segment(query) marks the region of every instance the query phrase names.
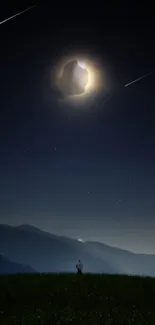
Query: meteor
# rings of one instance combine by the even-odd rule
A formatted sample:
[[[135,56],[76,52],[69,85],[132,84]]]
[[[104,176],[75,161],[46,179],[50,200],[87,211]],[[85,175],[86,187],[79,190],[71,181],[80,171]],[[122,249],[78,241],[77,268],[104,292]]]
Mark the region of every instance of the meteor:
[[[31,6],[24,10],[6,19],[2,21],[0,21],[0,25],[1,25],[6,22],[16,17],[29,10],[30,10],[36,6],[37,5],[32,5],[34,6]]]
[[[132,81],[126,84],[124,87],[127,87],[134,83],[135,83],[140,80],[146,77],[152,73],[151,71],[150,73],[146,74],[139,78],[134,80],[135,81]]]

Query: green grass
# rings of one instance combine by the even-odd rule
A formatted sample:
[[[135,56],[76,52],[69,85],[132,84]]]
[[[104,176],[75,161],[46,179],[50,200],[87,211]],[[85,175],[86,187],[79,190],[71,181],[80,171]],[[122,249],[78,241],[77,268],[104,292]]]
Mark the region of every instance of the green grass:
[[[79,276],[68,274],[55,275],[51,274],[46,275],[42,274],[36,274],[32,275],[24,275],[6,276],[0,277],[0,324],[20,324],[25,325],[38,324],[51,325],[76,324],[81,325],[85,324],[100,325],[112,325],[140,324],[155,325],[155,279],[125,276],[109,275],[85,275]]]

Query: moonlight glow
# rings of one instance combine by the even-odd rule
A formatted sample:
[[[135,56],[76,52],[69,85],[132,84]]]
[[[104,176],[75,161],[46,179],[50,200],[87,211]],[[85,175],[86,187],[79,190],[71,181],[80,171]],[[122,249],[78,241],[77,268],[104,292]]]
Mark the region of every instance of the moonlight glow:
[[[78,64],[81,68],[86,69],[86,67],[84,63],[85,62],[79,62],[78,60]]]
[[[84,242],[83,239],[79,238],[78,239],[79,242]]]
[[[103,89],[103,85],[105,86],[103,82],[103,72],[102,68],[97,59],[89,57],[85,55],[74,55],[72,56],[68,56],[63,58],[55,65],[54,69],[51,69],[51,87],[53,83],[55,89],[62,94],[63,99],[60,99],[61,102],[71,103],[69,104],[76,105],[87,104],[87,101],[94,99],[97,94]],[[69,81],[69,86],[67,85]],[[72,75],[72,78],[69,76]]]

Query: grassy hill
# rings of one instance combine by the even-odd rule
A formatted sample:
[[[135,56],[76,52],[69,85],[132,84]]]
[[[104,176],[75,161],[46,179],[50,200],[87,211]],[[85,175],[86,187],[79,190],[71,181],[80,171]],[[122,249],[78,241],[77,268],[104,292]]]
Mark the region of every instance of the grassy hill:
[[[27,325],[38,324],[61,324],[100,325],[112,325],[116,324],[120,325],[133,324],[141,325],[145,324],[150,325],[155,325],[155,279],[115,275],[86,275],[78,276],[71,274],[52,275],[50,274],[33,274],[31,275],[13,275],[0,277],[0,323],[9,325],[18,324]]]

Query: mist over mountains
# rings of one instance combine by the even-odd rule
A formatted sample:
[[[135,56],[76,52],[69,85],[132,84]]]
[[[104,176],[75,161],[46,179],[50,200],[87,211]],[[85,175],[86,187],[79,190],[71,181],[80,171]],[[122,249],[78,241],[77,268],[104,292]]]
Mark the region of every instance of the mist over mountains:
[[[35,272],[32,268],[26,265],[24,265],[17,263],[14,262],[9,260],[9,259],[1,255],[0,256],[0,275],[10,274],[25,273],[31,273]]]
[[[16,227],[5,225],[0,225],[0,273],[5,260],[5,273],[10,273],[11,267],[11,263],[17,263],[17,272],[12,272],[12,273],[16,273],[20,272],[19,264],[23,269],[23,273],[34,271],[39,272],[76,272],[75,266],[78,259],[81,259],[84,265],[84,273],[100,273],[131,274],[149,276],[155,276],[155,255],[137,254],[128,251],[113,247],[97,242],[80,242],[74,239],[50,234],[30,225],[23,225]],[[12,264],[12,270],[16,269]]]

